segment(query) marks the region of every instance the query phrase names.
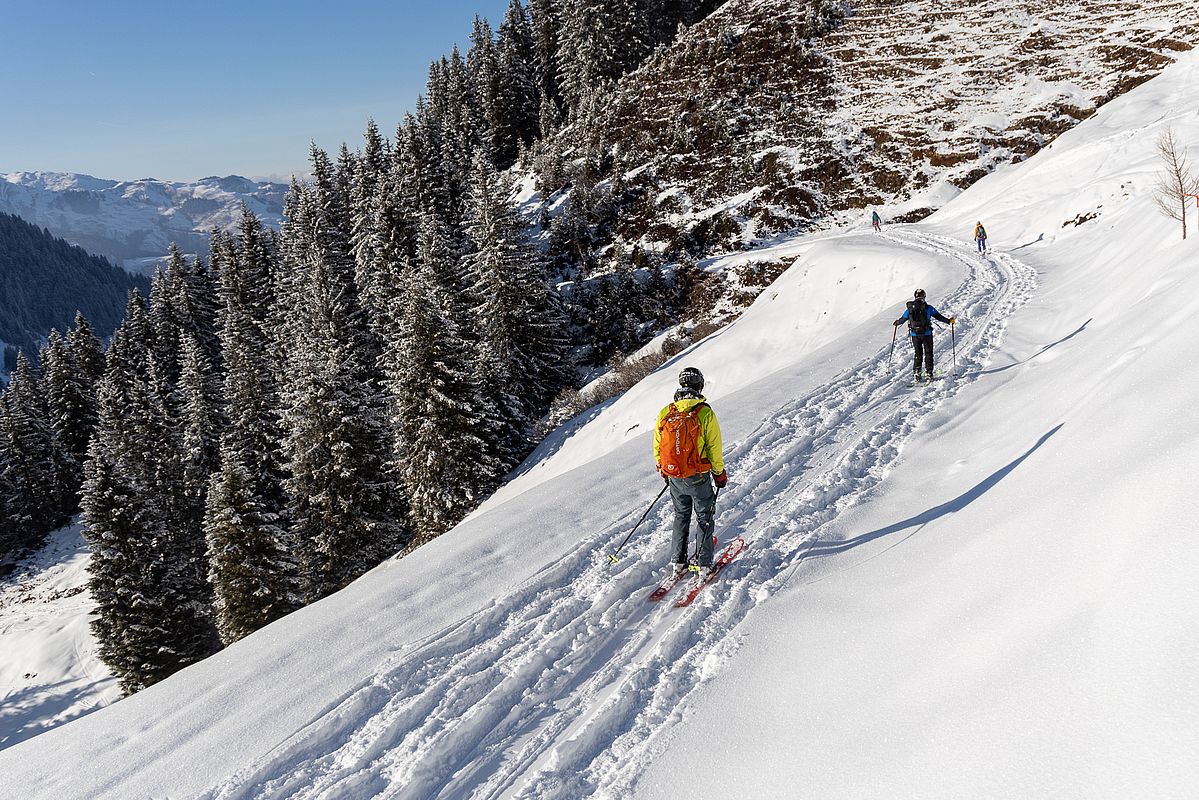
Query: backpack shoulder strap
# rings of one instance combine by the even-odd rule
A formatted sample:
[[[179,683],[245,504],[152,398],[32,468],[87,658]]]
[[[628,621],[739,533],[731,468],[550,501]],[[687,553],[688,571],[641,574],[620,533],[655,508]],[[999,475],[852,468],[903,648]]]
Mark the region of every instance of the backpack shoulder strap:
[[[664,409],[664,413],[661,414],[658,423],[658,427],[661,428],[665,425],[667,419],[668,419],[673,415],[678,413],[678,408],[673,402]]]

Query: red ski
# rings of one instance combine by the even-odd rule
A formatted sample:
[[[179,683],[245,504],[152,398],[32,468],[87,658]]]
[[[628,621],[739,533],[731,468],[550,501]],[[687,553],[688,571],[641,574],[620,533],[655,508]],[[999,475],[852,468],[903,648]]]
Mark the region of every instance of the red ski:
[[[677,585],[689,574],[685,571],[681,573],[672,573],[666,577],[660,585],[649,595],[647,599],[652,602],[660,601]],[[717,536],[713,535],[713,547],[716,547],[718,540]]]
[[[716,578],[731,561],[747,549],[747,544],[743,538],[737,536],[723,551],[713,564],[713,569],[705,581],[695,583],[687,594],[675,603],[676,608],[689,606],[706,586],[713,582]]]
[[[659,601],[665,597],[674,587],[688,575],[686,571],[676,574],[672,573],[666,577],[664,581],[648,596],[648,601]]]

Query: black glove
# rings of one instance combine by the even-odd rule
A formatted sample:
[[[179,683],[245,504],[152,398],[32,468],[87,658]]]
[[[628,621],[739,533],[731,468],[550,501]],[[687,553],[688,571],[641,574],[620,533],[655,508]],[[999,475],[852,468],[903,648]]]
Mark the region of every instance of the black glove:
[[[727,471],[722,471],[721,473],[714,475],[713,479],[717,488],[724,488],[727,484],[728,480]]]
[[[902,318],[898,319],[893,322],[893,326],[897,327],[904,323]]]

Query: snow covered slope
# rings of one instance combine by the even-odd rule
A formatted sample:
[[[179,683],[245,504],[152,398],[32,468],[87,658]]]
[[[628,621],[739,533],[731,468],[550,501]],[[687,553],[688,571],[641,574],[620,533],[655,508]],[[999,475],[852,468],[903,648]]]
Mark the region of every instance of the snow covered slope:
[[[130,699],[0,752],[7,789],[22,797],[403,797],[407,798],[748,797],[1187,797],[1199,780],[1199,694],[1193,689],[1198,511],[1188,484],[1199,466],[1198,380],[1185,367],[1198,345],[1199,280],[1190,246],[1150,204],[1156,135],[1172,123],[1183,141],[1199,141],[1198,59],[1188,53],[1155,80],[1112,102],[1031,160],[978,182],[928,223],[877,235],[865,230],[777,246],[802,258],[743,317],[540,451],[541,461],[449,535]],[[744,535],[751,547],[690,610],[645,602],[666,558],[668,513],[660,506],[614,568],[604,558],[657,492],[645,427],[685,363],[704,369],[723,426],[732,484],[721,500],[721,536]],[[943,311],[959,315],[956,374],[914,389],[906,385],[903,342],[889,360],[890,322],[918,282]],[[981,217],[998,252],[979,258],[965,239]],[[952,347],[940,335],[938,363],[950,367]]]
[[[86,588],[88,550],[77,525],[55,532],[37,556],[18,566],[15,572],[0,582],[0,750],[117,700],[121,696],[115,679],[95,653],[95,641],[89,630],[92,602]]]
[[[1106,102],[1155,75],[1199,37],[1199,1],[1179,0],[1042,2],[1038,0],[854,0],[843,24],[807,46],[799,38],[812,5],[791,0],[731,0],[621,81],[595,133],[605,146],[619,147],[620,163],[638,167],[624,184],[656,200],[629,204],[614,224],[629,244],[647,239],[673,245],[679,239],[702,243],[710,253],[735,249],[742,238],[752,239],[880,204],[885,218],[919,219],[994,168],[1031,155]],[[570,147],[578,134],[568,129],[562,135]]]
[[[103,255],[133,271],[151,272],[154,263],[165,255],[171,241],[187,252],[207,253],[209,234],[213,228],[227,229],[240,218],[243,203],[269,225],[279,227],[286,184],[256,182],[237,176],[211,177],[188,183],[168,182],[151,179],[118,182],[72,173],[12,172],[0,174],[0,211],[16,215],[98,255]]]

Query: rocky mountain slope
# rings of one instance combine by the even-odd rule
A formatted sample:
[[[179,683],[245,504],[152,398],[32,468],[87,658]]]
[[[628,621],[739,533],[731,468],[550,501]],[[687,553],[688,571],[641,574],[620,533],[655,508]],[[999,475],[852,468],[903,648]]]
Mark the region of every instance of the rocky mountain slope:
[[[626,210],[616,228],[622,238],[708,252],[737,248],[745,241],[874,206],[886,206],[885,218],[920,219],[998,165],[1025,159],[1114,97],[1152,77],[1191,46],[1199,30],[1198,0],[1158,0],[1142,3],[1095,0],[1055,4],[1018,0],[862,0],[848,4],[848,15],[838,27],[808,41],[803,34],[811,24],[807,5],[785,0],[731,0],[624,81],[593,133],[598,151],[619,154],[616,165],[632,170]]]
[[[169,243],[174,242],[185,252],[208,252],[208,233],[214,228],[230,228],[240,216],[242,203],[269,224],[278,228],[286,184],[257,182],[239,176],[211,177],[188,183],[170,182],[151,179],[132,181],[107,180],[79,174],[39,172],[0,173],[0,212],[14,214],[92,252],[134,271],[142,271],[166,254]]]

